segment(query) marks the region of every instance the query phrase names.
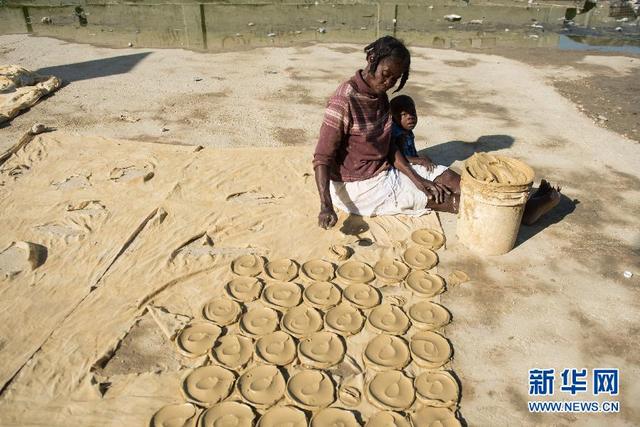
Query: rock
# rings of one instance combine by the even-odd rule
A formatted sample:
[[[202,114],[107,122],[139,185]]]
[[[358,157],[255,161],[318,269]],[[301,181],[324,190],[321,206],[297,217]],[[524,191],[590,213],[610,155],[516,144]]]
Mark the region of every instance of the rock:
[[[535,23],[530,26],[533,28],[540,29],[544,29],[543,25],[536,23]]]
[[[326,33],[326,29],[323,27],[321,27],[317,29],[317,32],[322,34]]]
[[[506,29],[503,31],[508,32],[511,30],[509,28],[504,28]]]
[[[360,26],[360,30],[367,30],[367,27],[366,26],[362,26],[361,28]]]
[[[129,42],[128,45],[128,47],[133,47],[133,43]]]
[[[600,115],[598,115],[597,118],[597,120],[601,121],[605,122],[603,121],[608,121],[608,118],[604,116]]]
[[[623,30],[623,28],[621,27],[617,27],[616,26],[615,31],[620,32],[624,31]]]
[[[165,127],[162,127],[161,130],[162,133],[170,131],[169,130],[169,129]]]
[[[44,132],[47,130],[47,126],[41,123],[35,123],[30,130],[30,133],[34,135],[36,135]]]
[[[461,21],[462,17],[459,15],[454,14],[444,15],[444,19],[450,22],[454,22]]]
[[[194,80],[196,82],[202,81],[203,79],[199,77],[195,77]]]
[[[268,37],[275,37],[276,35],[275,33],[271,32],[272,33],[268,33],[267,36]]]
[[[298,30],[294,32],[296,33],[294,34],[300,34],[303,32],[299,30]]]
[[[528,36],[529,38],[533,39],[537,39],[540,37],[537,35],[532,34]]]
[[[325,19],[321,19],[316,21],[319,23],[324,24],[328,21]]]
[[[475,19],[477,20],[472,20],[468,22],[471,25],[481,25],[483,24],[483,20],[481,19]]]
[[[46,17],[46,16],[41,18],[41,23],[44,24],[52,24],[52,21],[50,17]]]
[[[250,27],[254,26],[256,24],[252,22],[249,22],[247,25]]]

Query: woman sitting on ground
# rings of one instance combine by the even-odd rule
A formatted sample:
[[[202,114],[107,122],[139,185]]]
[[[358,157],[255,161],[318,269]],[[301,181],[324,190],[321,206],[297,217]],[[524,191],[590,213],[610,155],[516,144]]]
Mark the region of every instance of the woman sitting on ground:
[[[396,92],[402,89],[409,77],[410,63],[410,53],[401,41],[386,35],[364,48],[367,64],[363,70],[358,70],[352,78],[338,86],[327,105],[313,162],[321,205],[318,221],[322,228],[332,228],[337,221],[334,205],[345,212],[368,216],[401,214],[422,215],[432,210],[457,213],[460,194],[460,175],[439,164],[429,170],[421,165],[411,165],[396,145],[391,143],[392,121],[387,94],[399,82]],[[537,193],[526,205],[523,222],[532,223],[558,203],[559,192],[546,184],[544,194]]]

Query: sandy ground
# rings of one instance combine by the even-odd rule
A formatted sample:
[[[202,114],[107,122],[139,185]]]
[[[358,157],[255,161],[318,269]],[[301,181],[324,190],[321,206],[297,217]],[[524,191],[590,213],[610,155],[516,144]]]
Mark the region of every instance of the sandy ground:
[[[441,300],[455,316],[446,333],[456,347],[453,368],[462,383],[461,415],[470,426],[519,425],[637,425],[640,419],[637,346],[640,266],[638,249],[640,242],[637,214],[640,209],[640,144],[600,126],[554,88],[553,79],[593,78],[596,69],[624,78],[638,72],[640,60],[621,56],[583,56],[573,64],[534,66],[496,55],[414,48],[411,79],[404,92],[415,97],[421,117],[416,133],[419,149],[424,149],[436,161],[456,168],[475,151],[489,151],[518,157],[532,166],[540,177],[562,185],[565,196],[556,211],[533,227],[522,227],[516,249],[502,257],[481,257],[471,254],[455,237],[455,216],[440,215],[448,243],[441,255],[441,265],[466,271],[473,280],[446,293]],[[359,46],[327,45],[218,54],[199,54],[177,50],[126,49],[114,50],[21,36],[0,37],[0,61],[58,75],[71,83],[0,130],[0,149],[5,149],[36,121],[81,135],[217,147],[275,147],[295,144],[310,154],[322,115],[322,105],[335,86],[364,64]],[[620,414],[593,414],[537,415],[527,412],[528,369],[549,367],[554,369],[612,367],[621,370]],[[287,163],[287,149],[268,156],[256,151],[256,161]],[[313,182],[305,182],[304,198],[313,197]],[[131,390],[145,385],[143,374],[130,384]],[[37,387],[40,383],[26,377],[24,384]],[[630,280],[623,277],[625,269],[636,273]],[[1,396],[6,406],[15,395]],[[79,411],[91,417],[91,405]],[[314,221],[312,211],[303,220]],[[248,175],[259,181],[261,177],[253,172]],[[53,331],[54,339],[65,332]]]

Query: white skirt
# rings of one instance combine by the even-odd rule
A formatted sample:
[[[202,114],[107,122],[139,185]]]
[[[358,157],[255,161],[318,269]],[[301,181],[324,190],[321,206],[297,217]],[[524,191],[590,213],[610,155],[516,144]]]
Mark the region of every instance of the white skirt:
[[[395,168],[392,168],[366,180],[351,182],[345,182],[331,181],[330,188],[331,195],[334,206],[346,212],[366,216],[394,215],[401,214],[419,216],[431,212],[426,206],[428,199],[426,194],[417,188],[409,178]],[[425,179],[432,181],[446,171],[447,167],[438,164],[431,173],[422,165],[412,165],[415,172]]]

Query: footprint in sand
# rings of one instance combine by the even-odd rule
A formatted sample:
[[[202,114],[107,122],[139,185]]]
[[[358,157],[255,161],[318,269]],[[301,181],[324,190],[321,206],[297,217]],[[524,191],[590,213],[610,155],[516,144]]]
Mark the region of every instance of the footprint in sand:
[[[90,173],[78,173],[70,176],[61,181],[57,182],[53,182],[50,184],[59,190],[71,190],[90,187],[91,185],[90,179],[92,174]]]
[[[226,200],[228,202],[232,202],[246,204],[260,205],[277,203],[277,200],[285,198],[284,196],[278,195],[271,193],[264,193],[254,190],[250,190],[246,191],[243,191],[227,195]]]
[[[110,180],[121,183],[124,182],[147,182],[153,178],[155,174],[155,166],[147,161],[146,163],[134,165],[127,165],[113,168],[108,176]]]

